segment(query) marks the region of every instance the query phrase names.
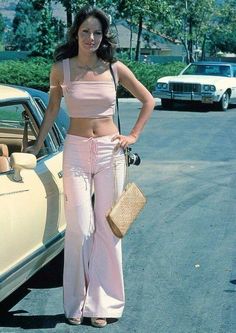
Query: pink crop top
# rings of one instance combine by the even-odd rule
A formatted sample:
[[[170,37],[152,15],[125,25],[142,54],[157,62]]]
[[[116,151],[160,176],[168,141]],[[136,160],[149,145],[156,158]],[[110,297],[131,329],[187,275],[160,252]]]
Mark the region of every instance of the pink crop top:
[[[68,111],[70,117],[77,118],[96,118],[109,116],[113,116],[115,112],[116,98],[116,92],[114,82],[111,75],[111,81],[85,81],[81,80],[75,81],[70,81],[70,75],[69,58],[63,60],[64,81],[62,85],[63,92]],[[118,82],[117,77],[117,67],[115,63],[112,66],[112,67],[116,81],[116,84]]]

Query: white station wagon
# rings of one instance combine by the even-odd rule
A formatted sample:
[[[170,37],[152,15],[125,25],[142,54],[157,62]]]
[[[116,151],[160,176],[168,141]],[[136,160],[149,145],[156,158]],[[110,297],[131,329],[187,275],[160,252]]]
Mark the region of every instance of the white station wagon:
[[[157,82],[153,95],[161,99],[162,107],[165,108],[172,108],[174,101],[189,102],[200,102],[206,104],[215,104],[218,110],[226,111],[230,103],[236,103],[236,64],[217,62],[196,62],[190,64],[177,76],[169,76],[160,78]]]
[[[63,248],[65,228],[65,221],[63,205],[62,162],[62,148],[68,122],[68,115],[61,109],[58,117],[52,129],[46,138],[44,144],[37,157],[31,154],[21,153],[22,149],[25,145],[33,143],[37,136],[48,100],[48,94],[33,89],[18,87],[19,88],[0,85],[0,209],[1,213],[0,228],[0,302],[4,299],[59,253]]]

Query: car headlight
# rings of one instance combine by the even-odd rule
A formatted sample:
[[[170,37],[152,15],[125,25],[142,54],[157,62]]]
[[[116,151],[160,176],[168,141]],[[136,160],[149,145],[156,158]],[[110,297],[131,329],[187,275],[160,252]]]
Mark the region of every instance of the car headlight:
[[[167,83],[163,83],[159,82],[158,84],[157,82],[157,89],[162,90],[163,89],[167,89],[168,85]]]
[[[204,91],[209,91],[214,92],[216,89],[214,85],[204,85],[203,88]]]

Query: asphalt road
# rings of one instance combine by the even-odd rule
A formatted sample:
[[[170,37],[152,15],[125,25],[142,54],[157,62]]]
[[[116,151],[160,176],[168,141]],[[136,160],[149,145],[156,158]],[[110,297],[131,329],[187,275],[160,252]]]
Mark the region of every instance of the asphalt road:
[[[126,305],[124,316],[117,322],[110,324],[102,331],[112,333],[134,332],[139,333],[236,333],[236,327],[236,204],[236,134],[235,130],[236,116],[236,108],[231,108],[226,112],[210,111],[201,107],[194,107],[190,112],[190,107],[178,108],[174,111],[165,111],[157,107],[141,138],[132,150],[140,154],[143,163],[138,167],[134,166],[129,168],[129,178],[138,182],[148,197],[148,204],[123,242],[123,257],[126,293]],[[86,321],[81,327],[69,326],[64,320],[62,301],[62,255],[35,276],[3,303],[0,310],[0,332],[46,332],[50,333],[93,332],[97,330]],[[122,123],[125,133],[130,127],[138,113],[139,103],[120,102]]]

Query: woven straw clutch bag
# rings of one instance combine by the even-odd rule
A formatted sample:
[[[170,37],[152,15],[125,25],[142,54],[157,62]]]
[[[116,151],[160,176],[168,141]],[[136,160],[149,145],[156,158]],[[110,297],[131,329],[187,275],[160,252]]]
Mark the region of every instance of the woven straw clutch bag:
[[[119,198],[108,213],[106,218],[114,234],[119,238],[123,238],[127,231],[139,214],[144,207],[147,201],[145,196],[136,184],[132,182],[127,184],[124,190]]]

